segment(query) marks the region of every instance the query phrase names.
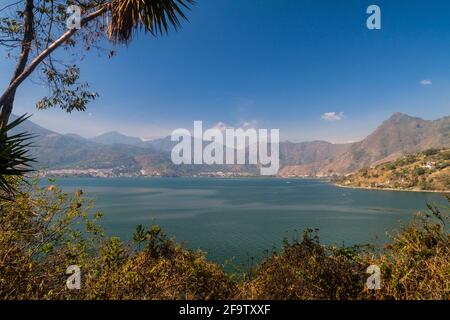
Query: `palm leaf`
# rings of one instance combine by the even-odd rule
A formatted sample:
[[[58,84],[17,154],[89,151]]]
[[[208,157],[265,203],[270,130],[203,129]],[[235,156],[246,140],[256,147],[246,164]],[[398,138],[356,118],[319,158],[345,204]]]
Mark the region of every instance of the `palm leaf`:
[[[190,10],[190,5],[194,4],[194,0],[114,0],[109,4],[110,12],[110,21],[108,29],[108,35],[111,40],[116,43],[123,43],[128,44],[136,32],[142,31],[151,33],[153,35],[167,33],[171,26],[177,31],[181,26],[180,19],[186,19],[183,9]]]
[[[15,190],[13,182],[14,178],[21,177],[25,174],[32,171],[30,163],[35,161],[34,159],[28,156],[28,148],[31,147],[30,139],[34,136],[27,133],[21,133],[10,135],[8,133],[30,117],[26,115],[23,115],[10,123],[6,126],[0,129],[0,190],[10,196]]]

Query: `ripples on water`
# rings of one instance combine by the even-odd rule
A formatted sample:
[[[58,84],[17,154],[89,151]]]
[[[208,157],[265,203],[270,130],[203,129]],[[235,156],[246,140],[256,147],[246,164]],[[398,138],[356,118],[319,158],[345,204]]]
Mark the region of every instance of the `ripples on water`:
[[[181,241],[185,241],[188,247],[201,249],[208,252],[209,258],[219,262],[235,257],[237,263],[246,263],[248,255],[260,258],[265,251],[279,246],[284,236],[292,237],[296,230],[300,231],[308,227],[319,228],[321,241],[325,243],[351,244],[372,241],[381,242],[386,240],[385,231],[394,229],[400,221],[408,221],[417,210],[426,210],[426,202],[441,202],[441,195],[426,193],[377,191],[340,188],[317,180],[262,178],[222,179],[208,178],[122,178],[106,179],[84,178],[63,178],[56,182],[68,192],[82,187],[88,196],[96,199],[96,208],[104,212],[102,224],[108,234],[127,239],[131,238],[136,225],[141,224],[145,225],[158,224],[170,235]]]

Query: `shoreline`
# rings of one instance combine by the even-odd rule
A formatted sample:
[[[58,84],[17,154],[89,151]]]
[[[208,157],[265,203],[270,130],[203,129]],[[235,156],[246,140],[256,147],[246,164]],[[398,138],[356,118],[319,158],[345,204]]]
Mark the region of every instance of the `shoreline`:
[[[212,178],[229,180],[247,178],[257,179],[260,178],[270,178],[284,180],[292,179],[299,180],[315,180],[325,182],[329,184],[340,188],[355,189],[365,190],[382,191],[411,192],[426,193],[437,193],[450,194],[450,190],[425,190],[409,189],[383,188],[370,187],[354,186],[347,186],[336,183],[331,181],[330,178],[323,177],[319,178],[315,177],[294,177],[266,176],[268,177],[260,176],[215,176],[109,176],[105,177],[97,176],[79,176],[75,175],[59,176],[46,176],[44,175],[39,178],[50,179],[56,179],[63,178],[68,179],[75,178],[103,179],[128,178],[154,179],[163,178],[192,178],[197,179]]]
[[[450,190],[426,190],[406,189],[386,188],[366,187],[359,186],[361,187],[353,186],[346,186],[330,182],[334,185],[341,188],[356,189],[368,190],[381,191],[388,191],[405,192],[409,192],[430,193],[439,193],[450,194]]]
[[[36,177],[47,179],[53,179],[64,178],[68,179],[75,178],[109,179],[126,178],[140,178],[144,179],[163,178],[181,178],[179,179],[188,178],[201,179],[206,178],[229,179],[239,179],[243,178],[260,179],[266,179],[293,180],[315,180],[325,182],[332,184],[329,177],[294,177],[272,176],[250,175],[218,176],[213,175],[209,176],[208,175],[192,176],[188,175],[178,176],[148,175],[134,175],[112,176],[105,176],[83,175],[37,175]]]

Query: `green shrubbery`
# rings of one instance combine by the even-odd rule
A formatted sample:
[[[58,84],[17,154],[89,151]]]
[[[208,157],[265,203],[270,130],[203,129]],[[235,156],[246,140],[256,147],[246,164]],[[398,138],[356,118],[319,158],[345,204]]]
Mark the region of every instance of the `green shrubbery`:
[[[165,236],[161,229],[153,227],[149,230],[140,229],[140,234],[145,238],[135,238],[143,244],[142,248],[121,242],[119,238],[106,238],[96,223],[100,213],[87,214],[92,208],[92,204],[84,200],[80,191],[72,199],[55,187],[44,188],[24,186],[16,195],[14,201],[1,201],[0,236],[0,298],[5,299],[219,299],[231,296],[233,285],[229,277],[217,265],[207,261],[202,253],[188,250]],[[67,290],[65,269],[71,265],[78,265],[82,271],[83,278],[81,290]]]
[[[428,150],[423,151],[423,153],[425,156],[429,156],[438,154],[440,151],[440,149],[432,148],[430,149],[426,149]]]
[[[429,213],[424,214],[418,213],[412,222],[407,225],[401,225],[399,230],[391,236],[392,242],[388,244],[381,255],[371,255],[368,260],[381,268],[383,279],[381,290],[375,291],[374,298],[381,299],[450,299],[450,237],[448,232],[449,208],[444,208],[445,212],[441,212],[439,208],[429,205]]]
[[[428,214],[419,214],[411,224],[403,226],[392,237],[392,241],[381,251],[369,246],[341,247],[321,245],[315,230],[306,230],[302,238],[291,242],[285,241],[282,251],[274,253],[262,261],[244,275],[228,275],[219,265],[207,261],[203,252],[189,250],[166,236],[157,225],[147,229],[142,226],[137,227],[132,243],[123,243],[120,239],[106,237],[96,222],[102,215],[97,212],[92,213],[92,203],[85,201],[81,191],[70,197],[54,186],[44,188],[33,185],[22,185],[13,200],[0,200],[0,299],[7,299],[450,299],[450,246],[448,230],[448,207],[443,210],[430,206]],[[79,265],[82,271],[82,284],[80,290],[67,290],[65,269],[70,265]],[[368,290],[365,285],[367,277],[366,268],[373,263],[381,268],[381,290]]]
[[[392,162],[387,162],[368,168],[364,168],[349,175],[337,178],[333,180],[336,184],[349,187],[380,188],[391,188],[403,190],[411,190],[420,191],[422,190],[447,192],[450,187],[450,149],[430,149],[423,152],[412,154]]]
[[[359,253],[361,249],[357,247],[347,248],[341,248],[321,245],[315,230],[306,230],[301,241],[296,240],[290,243],[285,243],[283,249],[280,253],[275,253],[260,263],[245,281],[237,286],[240,299],[273,299],[277,300],[288,299],[356,299],[363,290],[366,277],[364,263],[360,260]]]

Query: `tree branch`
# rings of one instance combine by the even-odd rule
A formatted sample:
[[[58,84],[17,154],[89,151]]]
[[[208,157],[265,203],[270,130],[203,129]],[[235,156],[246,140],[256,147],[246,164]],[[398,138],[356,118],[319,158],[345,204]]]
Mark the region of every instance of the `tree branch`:
[[[24,12],[24,34],[22,42],[20,55],[10,84],[23,72],[25,68],[28,61],[33,39],[34,39],[34,0],[27,0]],[[14,100],[15,92],[17,87],[12,87],[10,91],[1,99],[0,104],[0,129],[6,126],[8,122],[11,113]]]
[[[1,12],[11,7],[19,4],[25,0],[20,0],[16,2],[5,6],[0,9],[0,13]]]
[[[71,29],[66,32],[62,35],[44,50],[38,55],[22,73],[16,77],[14,79],[9,86],[4,92],[0,98],[0,106],[4,103],[10,94],[15,91],[20,84],[35,70],[37,66],[60,46],[69,39],[76,33],[77,29]],[[89,22],[94,19],[100,16],[106,12],[109,6],[103,6],[103,7],[85,17],[81,21],[81,27],[85,26]]]
[[[26,5],[24,17],[24,37],[22,43],[21,53],[12,78],[11,83],[23,72],[28,61],[29,54],[31,50],[31,47],[34,36],[34,16],[33,12],[34,8],[34,0],[27,0]]]

